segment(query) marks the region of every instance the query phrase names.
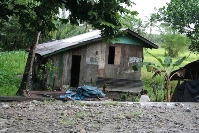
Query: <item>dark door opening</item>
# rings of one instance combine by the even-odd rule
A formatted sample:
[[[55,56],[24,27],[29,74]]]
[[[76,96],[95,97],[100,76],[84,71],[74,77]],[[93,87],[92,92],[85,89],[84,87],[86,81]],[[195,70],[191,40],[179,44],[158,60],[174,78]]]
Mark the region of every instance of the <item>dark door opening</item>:
[[[72,60],[71,75],[71,82],[70,86],[73,87],[78,87],[79,83],[80,68],[81,56],[79,55],[72,55]]]
[[[109,53],[108,60],[108,64],[114,64],[115,56],[115,47],[113,46],[109,46]]]

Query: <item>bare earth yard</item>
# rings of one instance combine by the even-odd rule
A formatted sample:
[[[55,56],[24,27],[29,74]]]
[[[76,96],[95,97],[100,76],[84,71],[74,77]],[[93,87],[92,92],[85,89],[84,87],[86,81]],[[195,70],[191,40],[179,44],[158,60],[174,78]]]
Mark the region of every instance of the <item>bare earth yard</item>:
[[[0,102],[0,133],[22,133],[26,132],[35,133],[43,132],[41,133],[120,133],[166,133],[199,133],[199,103],[135,103],[106,101],[84,102],[83,101],[79,102],[67,101],[69,102],[55,101],[46,101],[42,102],[33,100],[34,101],[18,102]]]

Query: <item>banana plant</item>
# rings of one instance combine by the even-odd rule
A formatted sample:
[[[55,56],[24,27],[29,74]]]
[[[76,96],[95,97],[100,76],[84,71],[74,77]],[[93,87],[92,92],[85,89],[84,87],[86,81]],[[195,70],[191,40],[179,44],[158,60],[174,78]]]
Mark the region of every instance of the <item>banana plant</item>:
[[[171,75],[171,73],[175,67],[179,66],[187,57],[185,56],[177,60],[176,62],[172,63],[172,58],[168,56],[163,60],[162,59],[155,56],[147,51],[145,52],[147,53],[153,57],[158,61],[160,65],[154,64],[156,63],[146,62],[140,62],[132,66],[132,68],[135,72],[136,71],[140,68],[144,66],[146,66],[147,71],[150,72],[154,73],[152,77],[152,79],[157,76],[158,76],[158,75],[163,77],[165,82],[165,86],[167,97],[167,101],[170,102],[171,96],[170,97],[171,83],[171,79],[174,75],[178,75],[182,74],[180,72],[176,72]]]

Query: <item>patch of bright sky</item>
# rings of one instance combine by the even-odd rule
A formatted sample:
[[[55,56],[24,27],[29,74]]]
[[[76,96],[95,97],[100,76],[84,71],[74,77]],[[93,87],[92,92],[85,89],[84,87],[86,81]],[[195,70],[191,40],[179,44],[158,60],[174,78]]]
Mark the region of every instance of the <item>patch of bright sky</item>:
[[[164,6],[165,6],[167,5],[165,4],[170,2],[170,0],[130,0],[133,1],[136,5],[133,4],[130,9],[133,11],[137,11],[139,13],[137,17],[141,19],[143,22],[147,22],[149,20],[152,13],[156,13],[155,9],[154,8],[158,9]],[[158,34],[159,33],[159,29],[157,27],[153,27],[152,33]],[[149,28],[145,30],[147,31],[148,33],[150,29]]]
[[[169,0],[131,0],[137,5],[132,5],[132,8],[131,8],[133,11],[137,11],[139,13],[138,16],[140,18],[143,20],[147,20],[147,17],[150,18],[150,14],[155,13],[155,12],[154,8],[156,7],[158,9],[164,6],[166,6],[166,2],[168,3],[171,1]]]

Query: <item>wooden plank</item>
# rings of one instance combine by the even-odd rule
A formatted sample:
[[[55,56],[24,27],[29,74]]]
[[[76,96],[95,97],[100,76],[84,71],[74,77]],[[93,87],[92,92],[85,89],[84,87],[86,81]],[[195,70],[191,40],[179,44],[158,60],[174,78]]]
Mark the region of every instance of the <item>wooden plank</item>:
[[[117,47],[119,46],[115,47],[115,57],[114,64],[116,65],[120,65],[121,57],[121,47]]]
[[[101,77],[105,77],[105,70],[103,69],[98,69],[98,76]]]
[[[44,97],[30,97],[16,96],[1,96],[0,99],[0,101],[24,101],[35,100],[42,101],[47,100],[52,98]]]
[[[108,78],[98,77],[98,80],[96,86],[97,87],[102,89],[102,87],[105,81],[108,85],[106,89],[106,90],[113,91],[129,92],[140,92],[142,90],[143,86],[143,82],[140,80],[132,80],[124,79]]]

